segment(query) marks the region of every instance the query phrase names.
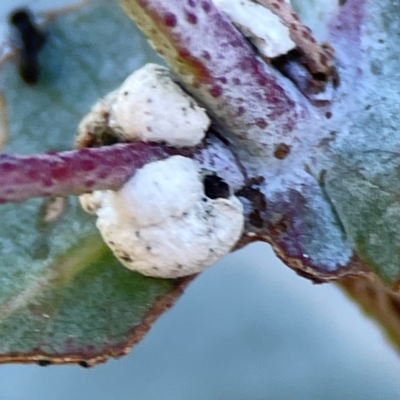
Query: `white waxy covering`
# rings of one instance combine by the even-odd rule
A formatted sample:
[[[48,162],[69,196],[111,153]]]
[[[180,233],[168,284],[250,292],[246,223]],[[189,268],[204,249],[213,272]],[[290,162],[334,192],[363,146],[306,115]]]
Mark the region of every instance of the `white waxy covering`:
[[[172,156],[165,160],[149,163],[137,172],[118,192],[108,191],[100,192],[103,199],[99,200],[99,191],[94,194],[98,217],[97,225],[104,239],[119,260],[128,268],[149,276],[164,278],[175,278],[201,272],[231,250],[241,236],[244,222],[242,203],[235,197],[211,199],[205,196],[201,175],[194,161],[183,156]],[[90,195],[86,195],[84,202],[91,201]]]
[[[214,0],[214,2],[220,10],[227,14],[238,29],[242,32],[244,36],[248,37],[257,48],[261,54],[268,58],[273,58],[282,55],[295,48],[295,44],[290,37],[289,29],[280,21],[279,17],[268,9],[250,0]]]
[[[148,64],[130,75],[121,86],[111,108],[110,127],[115,126],[122,129],[121,135],[125,140],[132,141],[138,140],[159,142],[164,141],[173,146],[194,146],[200,143],[210,125],[210,121],[204,109],[198,106],[196,102],[179,87],[171,78],[167,69],[155,64]]]

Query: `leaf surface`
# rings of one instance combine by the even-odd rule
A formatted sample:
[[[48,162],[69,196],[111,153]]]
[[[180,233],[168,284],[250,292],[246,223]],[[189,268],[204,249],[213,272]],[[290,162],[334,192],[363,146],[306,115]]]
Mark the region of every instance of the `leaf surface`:
[[[124,354],[149,328],[158,315],[171,305],[189,279],[173,281],[147,278],[123,268],[104,244],[95,227],[95,219],[82,211],[76,198],[71,196],[66,199],[64,209],[55,221],[45,222],[47,200],[32,199],[22,203],[1,205],[0,216],[0,362],[25,361],[36,361],[44,365],[49,362],[91,365],[108,357]],[[1,71],[0,77],[7,106],[9,125],[8,140],[3,152],[29,154],[37,152],[71,149],[79,121],[97,99],[119,85],[129,73],[146,62],[157,59],[155,53],[149,50],[141,35],[116,4],[101,0],[78,11],[60,16],[46,26],[48,40],[41,56],[41,79],[38,85],[31,87],[25,85],[17,74],[15,62],[7,62]]]

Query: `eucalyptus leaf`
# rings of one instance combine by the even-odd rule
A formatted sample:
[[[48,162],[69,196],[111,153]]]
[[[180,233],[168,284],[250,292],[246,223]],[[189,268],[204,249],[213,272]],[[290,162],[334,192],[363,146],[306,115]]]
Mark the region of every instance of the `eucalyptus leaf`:
[[[0,205],[0,361],[36,361],[44,365],[49,362],[92,364],[106,359],[109,355],[116,356],[123,354],[150,328],[151,322],[170,305],[183,288],[184,280],[173,281],[147,278],[123,268],[104,244],[97,231],[94,218],[82,211],[76,198],[68,197],[60,207],[60,214],[51,221],[46,220],[49,200],[33,199],[22,203]],[[31,153],[73,148],[74,136],[79,122],[95,101],[120,84],[128,74],[146,62],[158,60],[157,55],[150,50],[145,40],[116,3],[105,0],[93,3],[79,10],[58,16],[46,26],[47,42],[40,56],[42,69],[39,84],[28,87],[18,76],[15,60],[6,63],[0,73],[2,88],[6,101],[9,124],[9,137],[3,152]]]
[[[246,224],[239,246],[258,239],[270,242],[285,263],[302,275],[319,282],[354,276],[375,280],[372,270],[393,288],[398,286],[400,255],[398,184],[398,92],[399,64],[397,52],[399,19],[398,4],[387,0],[350,0],[338,3],[326,20],[325,33],[336,52],[328,46],[319,45],[286,3],[262,0],[267,8],[279,10],[281,21],[289,26],[301,56],[299,60],[283,59],[281,65],[262,61],[228,19],[210,1],[156,0],[122,0],[125,10],[147,34],[153,46],[163,54],[182,85],[206,108],[214,123],[200,159],[216,166],[216,172],[230,170],[227,184],[232,186],[239,173],[226,165],[239,165],[246,178],[235,190],[244,207]],[[157,315],[170,305],[190,279],[172,282],[144,278],[121,269],[106,250],[95,232],[93,219],[83,215],[75,199],[69,199],[58,218],[50,215],[51,203],[33,199],[19,206],[7,205],[2,208],[3,228],[0,238],[4,258],[0,271],[4,289],[1,293],[4,341],[3,360],[28,360],[93,363],[110,355],[121,354],[144,333]],[[43,64],[42,79],[38,86],[28,88],[21,83],[11,65],[4,67],[2,79],[9,112],[10,136],[5,151],[23,153],[70,149],[78,121],[94,101],[115,87],[130,71],[156,55],[144,58],[143,48],[131,44],[142,39],[113,2],[100,2],[57,20],[49,26],[49,40],[41,58]],[[211,146],[213,131],[221,142],[218,148],[232,153],[230,158],[219,159],[223,150],[214,152]]]

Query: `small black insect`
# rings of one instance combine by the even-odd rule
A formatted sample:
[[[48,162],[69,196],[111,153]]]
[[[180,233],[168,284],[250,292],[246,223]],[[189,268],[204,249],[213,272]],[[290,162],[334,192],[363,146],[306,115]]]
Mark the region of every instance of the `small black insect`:
[[[22,46],[19,53],[19,73],[22,79],[28,84],[34,84],[38,82],[40,74],[40,67],[38,55],[44,44],[46,39],[45,35],[36,25],[33,21],[31,13],[26,9],[17,9],[9,17],[10,24],[13,25],[18,32]]]
[[[224,198],[230,198],[230,192],[229,185],[221,178],[215,174],[205,175],[203,182],[204,188],[204,192],[207,197],[211,199]]]

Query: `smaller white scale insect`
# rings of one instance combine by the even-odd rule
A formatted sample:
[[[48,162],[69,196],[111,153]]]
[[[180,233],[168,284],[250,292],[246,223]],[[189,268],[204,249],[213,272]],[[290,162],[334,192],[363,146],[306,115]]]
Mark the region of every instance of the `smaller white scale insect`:
[[[119,191],[99,191],[81,196],[81,204],[86,211],[97,214],[97,225],[103,238],[120,261],[128,268],[150,276],[165,278],[175,278],[200,272],[215,262],[232,249],[242,234],[244,221],[242,203],[228,190],[226,195],[216,198],[206,197],[204,186],[205,175],[191,158],[172,156],[164,160],[150,163],[141,168]],[[156,65],[149,64],[128,77],[121,87],[99,102],[81,123],[79,136],[84,136],[86,131],[104,122],[104,113],[109,114],[108,125],[124,140],[162,141],[174,146],[194,146],[202,141],[210,123],[205,111],[171,79],[166,69]]]
[[[282,55],[295,48],[295,44],[291,38],[289,30],[281,21],[278,16],[265,7],[250,0],[214,0],[214,2],[221,11],[227,14],[237,28],[241,31],[243,35],[250,39],[254,45],[262,55],[268,58],[273,58]]]

